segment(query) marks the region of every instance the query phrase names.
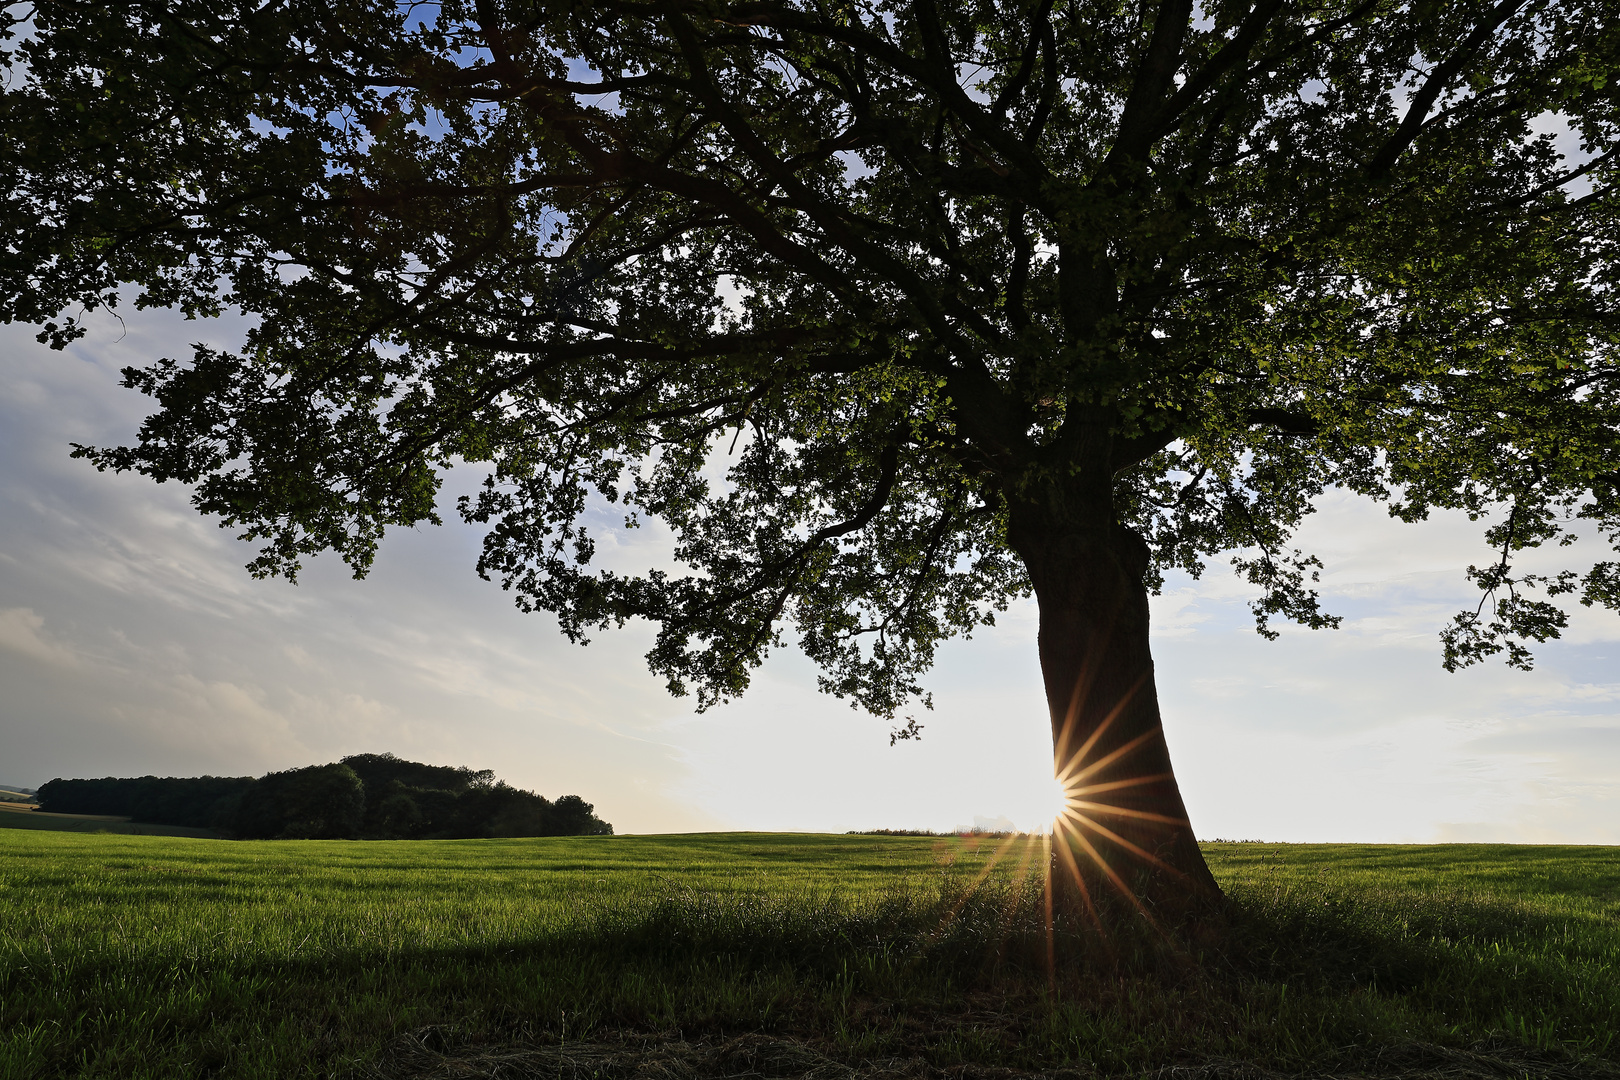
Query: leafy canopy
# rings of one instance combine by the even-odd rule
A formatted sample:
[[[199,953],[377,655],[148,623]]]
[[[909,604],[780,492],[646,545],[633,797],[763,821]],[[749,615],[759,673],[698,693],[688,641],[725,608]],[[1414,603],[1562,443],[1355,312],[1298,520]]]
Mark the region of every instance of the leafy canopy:
[[[789,625],[831,690],[889,717],[915,694],[938,641],[986,623],[1029,584],[1005,532],[1009,505],[1100,476],[1104,490],[1072,527],[1130,526],[1151,546],[1150,585],[1226,551],[1259,593],[1254,613],[1331,626],[1311,587],[1317,560],[1290,547],[1290,535],[1328,484],[1384,499],[1407,521],[1444,506],[1484,517],[1501,562],[1471,571],[1486,597],[1445,633],[1448,667],[1507,649],[1512,664],[1565,624],[1554,597],[1620,606],[1620,565],[1540,579],[1513,570],[1517,551],[1570,539],[1574,519],[1615,542],[1620,526],[1614,253],[1617,37],[1614,0],[1020,2],[505,0],[439,3],[183,0],[110,5],[44,0],[11,11],[0,170],[7,226],[0,309],[60,348],[84,331],[79,312],[128,299],[207,317],[233,306],[257,320],[242,346],[125,372],[159,406],[131,448],[79,448],[96,465],[194,484],[196,505],[263,545],[252,571],[293,576],[305,555],[333,549],[363,574],[386,527],[434,520],[441,473],[455,461],[483,464],[488,480],[458,511],[490,528],[479,567],[574,636],[639,616],[660,625],[650,665],[703,706],[736,694]],[[680,569],[625,576],[591,566],[604,501],[668,525]]]

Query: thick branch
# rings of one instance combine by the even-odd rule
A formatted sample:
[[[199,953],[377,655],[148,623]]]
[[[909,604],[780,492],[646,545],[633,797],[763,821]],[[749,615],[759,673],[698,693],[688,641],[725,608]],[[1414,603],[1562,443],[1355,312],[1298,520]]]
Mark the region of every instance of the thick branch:
[[[1397,160],[1418,136],[1434,103],[1449,85],[1498,30],[1525,4],[1526,0],[1502,0],[1486,19],[1470,34],[1450,57],[1434,69],[1411,99],[1405,116],[1400,124],[1369,162],[1366,172],[1373,177],[1380,177],[1388,173]]]
[[[1150,41],[1142,57],[1135,80],[1122,112],[1114,142],[1098,174],[1105,176],[1111,175],[1127,161],[1139,160],[1145,156],[1155,134],[1155,121],[1165,96],[1181,63],[1183,43],[1192,11],[1192,0],[1161,0]]]

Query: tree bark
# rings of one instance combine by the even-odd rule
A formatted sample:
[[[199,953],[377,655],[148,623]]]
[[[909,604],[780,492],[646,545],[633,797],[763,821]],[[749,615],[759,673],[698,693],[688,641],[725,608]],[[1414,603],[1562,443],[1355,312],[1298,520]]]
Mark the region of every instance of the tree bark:
[[[1037,483],[1029,493],[1009,499],[1009,541],[1029,572],[1039,605],[1039,648],[1053,735],[1055,774],[1066,789],[1067,806],[1054,831],[1053,893],[1077,902],[1095,916],[1106,910],[1141,909],[1158,919],[1176,921],[1217,904],[1222,895],[1196,843],[1173,771],[1161,723],[1150,650],[1148,597],[1144,579],[1150,554],[1143,538],[1115,521],[1109,476]]]

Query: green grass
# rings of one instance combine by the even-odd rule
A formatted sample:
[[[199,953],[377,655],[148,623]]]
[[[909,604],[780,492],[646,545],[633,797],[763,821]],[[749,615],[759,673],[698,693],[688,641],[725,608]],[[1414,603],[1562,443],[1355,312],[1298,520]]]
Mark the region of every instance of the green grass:
[[[24,829],[42,831],[121,834],[125,835],[203,838],[217,838],[219,834],[211,830],[184,827],[136,823],[125,817],[97,815],[81,815],[48,813],[17,804],[7,805],[0,803],[0,829]]]
[[[1141,927],[1101,936],[1082,925],[1059,928],[1054,979],[1037,889],[1017,884],[1017,858],[989,865],[1000,841],[752,834],[434,842],[245,842],[0,830],[0,1077],[93,1077],[426,1075],[453,1059],[465,1075],[491,1075],[498,1058],[518,1075],[629,1076],[636,1062],[661,1055],[695,1074],[803,1075],[812,1060],[867,1071],[898,1060],[935,1070],[958,1066],[1148,1075],[1168,1065],[1242,1061],[1284,1072],[1357,1069],[1375,1073],[1620,1075],[1620,848],[1208,845],[1212,866],[1235,902],[1229,918],[1172,943]],[[759,1062],[798,1047],[774,1072]]]

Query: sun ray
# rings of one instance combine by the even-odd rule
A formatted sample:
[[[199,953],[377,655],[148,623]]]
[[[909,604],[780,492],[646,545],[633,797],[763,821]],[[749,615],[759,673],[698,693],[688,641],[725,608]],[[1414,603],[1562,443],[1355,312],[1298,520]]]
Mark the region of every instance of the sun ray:
[[[1082,846],[1095,865],[1099,867],[1118,891],[1131,902],[1151,925],[1158,926],[1157,921],[1114,868],[1107,861],[1084,834],[1077,830],[1070,830],[1069,835]],[[1092,906],[1087,895],[1088,909]],[[1074,855],[1070,851],[1069,857],[1073,861]],[[1075,815],[1079,819],[1084,821],[1083,817]],[[1079,877],[1078,866],[1075,875]],[[1085,888],[1082,881],[1081,888]]]
[[[1025,834],[1024,851],[1021,858],[1017,860],[1013,877],[1011,881],[1014,893],[1020,890],[1030,871],[1035,861],[1035,854],[1031,849],[1041,842],[1041,837],[1033,833]]]
[[[1165,815],[1102,803],[1077,799],[1071,801],[1070,805],[1081,809],[1112,816],[1119,816],[1152,821],[1168,824],[1185,826],[1191,824],[1187,819],[1172,817]]]
[[[1074,784],[1100,769],[1130,753],[1145,743],[1162,733],[1162,727],[1157,727],[1145,732],[1081,769],[1074,771],[1085,759],[1081,756],[1077,755],[1071,764],[1061,775],[1066,784]]]
[[[1017,842],[1018,837],[1015,833],[1006,837],[993,851],[968,890],[970,892],[976,890],[990,875],[1004,854]]]
[[[1055,971],[1055,934],[1053,910],[1052,868],[1053,862],[1050,846],[1048,856],[1043,862],[1043,888],[1044,920],[1047,946],[1046,955],[1050,988],[1055,991],[1056,986]]]
[[[1077,796],[1144,785],[1171,778],[1174,774],[1168,773],[1153,774],[1091,785],[1070,787],[1069,792],[1070,796]]]
[[[1075,722],[1079,714],[1082,699],[1090,689],[1096,670],[1093,655],[1088,652],[1082,662],[1081,670],[1075,681],[1070,700],[1055,747],[1055,760],[1065,760],[1069,742],[1077,726]],[[1075,756],[1083,757],[1099,733],[1095,731]],[[1103,728],[1111,721],[1113,713],[1103,721]]]
[[[1075,814],[1075,819],[1083,826],[1097,831],[1144,860],[1165,870],[1178,878],[1186,880],[1186,875],[1151,853],[1102,825],[1083,815]]]
[[[1016,915],[1020,904],[1025,898],[1025,884],[1035,863],[1037,853],[1035,849],[1042,848],[1045,862],[1050,863],[1049,852],[1045,837],[1034,833],[1024,833],[1021,838],[1023,842],[1022,850],[1011,858],[1012,872],[1005,895],[1001,919],[998,925],[997,936],[998,947],[1012,935],[1016,922]]]
[[[982,867],[972,883],[965,888],[948,911],[942,917],[934,933],[939,936],[950,926],[967,902],[990,875],[1003,855],[1018,842],[1018,834],[1014,833],[1008,836],[992,851],[986,864]]]
[[[1076,700],[1071,709],[1059,738],[1055,757],[1059,761],[1067,760],[1073,763],[1059,777],[1064,780],[1072,779],[1066,774],[1077,764],[1083,762],[1093,747],[1140,689],[1148,676],[1144,673],[1094,729],[1079,750],[1069,757],[1064,754],[1068,739],[1074,728],[1073,719],[1074,711],[1078,704],[1078,681]],[[1113,758],[1109,756],[1097,764],[1104,764]]]
[[[1066,839],[1060,844],[1058,835],[1054,834],[1052,846],[1066,866],[1078,887],[1088,915],[1092,921],[1100,930],[1105,929],[1093,902],[1087,885],[1071,846]],[[1049,891],[1048,904],[1049,912],[1051,901]]]
[[[1006,934],[1011,925],[1011,921],[1024,890],[1024,885],[1035,863],[1036,853],[1032,850],[1042,839],[1034,833],[1024,834],[1024,843],[1022,852],[1011,862],[1013,867],[1006,896],[1002,934]]]
[[[1124,819],[1186,827],[1186,819],[1096,800],[1107,792],[1122,792],[1174,779],[1168,772],[1104,780],[1098,775],[1164,735],[1159,725],[1092,759],[1103,738],[1125,711],[1148,677],[1144,674],[1106,714],[1072,755],[1068,754],[1084,689],[1090,686],[1092,671],[1083,671],[1057,744],[1054,782],[1061,805],[1052,822],[1045,859],[1046,910],[1049,970],[1055,972],[1054,886],[1072,878],[1088,918],[1107,937],[1099,905],[1107,889],[1094,898],[1091,886],[1101,879],[1127,900],[1152,928],[1165,933],[1158,920],[1123,877],[1124,866],[1134,859],[1186,881],[1187,876],[1150,850],[1102,823],[1098,818]],[[1110,864],[1110,859],[1123,863],[1120,868]]]

